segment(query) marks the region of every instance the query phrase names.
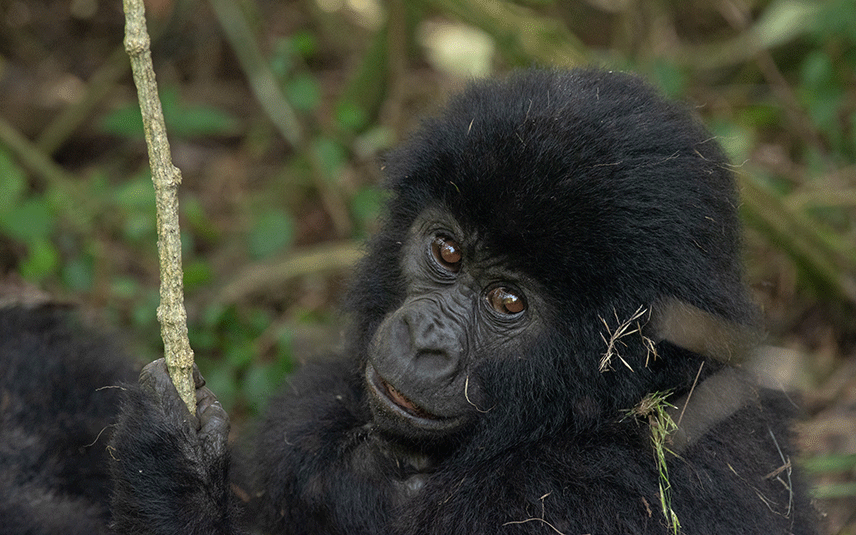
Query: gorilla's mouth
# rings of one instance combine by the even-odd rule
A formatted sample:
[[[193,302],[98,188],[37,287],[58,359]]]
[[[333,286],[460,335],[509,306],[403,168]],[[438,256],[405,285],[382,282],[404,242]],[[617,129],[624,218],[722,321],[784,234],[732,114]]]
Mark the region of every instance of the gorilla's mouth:
[[[433,419],[437,418],[416,405],[387,382],[381,378],[381,383],[383,387],[385,387],[387,396],[397,405],[415,416],[423,418]]]
[[[369,382],[377,394],[385,400],[390,405],[402,411],[411,417],[430,420],[437,420],[438,417],[426,411],[417,405],[379,375],[375,369],[369,365],[368,373],[369,377]]]

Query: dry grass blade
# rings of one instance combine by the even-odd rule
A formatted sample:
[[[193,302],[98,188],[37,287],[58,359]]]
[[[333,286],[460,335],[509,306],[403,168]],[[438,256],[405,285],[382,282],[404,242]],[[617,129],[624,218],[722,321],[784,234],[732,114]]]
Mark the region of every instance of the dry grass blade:
[[[612,362],[616,358],[622,362],[630,371],[634,371],[627,361],[622,357],[618,347],[622,346],[626,346],[622,340],[628,336],[638,333],[642,336],[643,342],[648,350],[648,355],[656,355],[656,353],[653,341],[642,335],[642,324],[638,320],[648,313],[648,309],[641,305],[631,317],[624,321],[620,321],[616,311],[615,316],[618,326],[613,330],[604,318],[599,318],[606,328],[606,336],[601,332],[601,337],[607,347],[599,364],[599,370],[602,372],[612,369]]]

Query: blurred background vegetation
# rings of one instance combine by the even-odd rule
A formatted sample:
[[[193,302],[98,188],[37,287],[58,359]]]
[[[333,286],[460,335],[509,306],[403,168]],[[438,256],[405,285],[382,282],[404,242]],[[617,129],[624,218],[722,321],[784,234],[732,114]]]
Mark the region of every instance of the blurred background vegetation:
[[[383,195],[379,188],[382,153],[469,79],[525,66],[570,66],[589,63],[641,73],[671,96],[692,104],[734,159],[742,188],[749,280],[768,321],[765,355],[774,365],[775,378],[802,395],[807,417],[796,428],[828,534],[856,534],[856,0],[515,0],[148,0],[147,8],[154,60],[175,161],[184,176],[181,199],[186,296],[192,345],[210,385],[239,422],[254,414],[299,360],[337,346],[341,325],[335,309],[362,239],[371,232]],[[0,295],[31,300],[44,293],[79,306],[107,329],[119,330],[143,361],[162,352],[157,323],[158,281],[153,194],[136,95],[122,45],[124,20],[119,0],[0,0]]]

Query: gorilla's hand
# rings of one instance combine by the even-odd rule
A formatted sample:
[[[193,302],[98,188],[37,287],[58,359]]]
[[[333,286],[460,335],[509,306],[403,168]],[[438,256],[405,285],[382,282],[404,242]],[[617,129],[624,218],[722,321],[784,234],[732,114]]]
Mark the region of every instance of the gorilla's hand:
[[[196,384],[197,416],[191,415],[170,380],[164,360],[160,359],[146,366],[141,372],[138,386],[129,386],[110,446],[111,468],[115,489],[113,501],[114,529],[122,533],[231,533],[231,500],[228,485],[229,456],[227,446],[229,427],[228,415],[205,384],[198,370],[194,367],[194,379]]]
[[[229,430],[229,418],[212,391],[205,386],[205,381],[195,364],[193,370],[193,376],[195,384],[197,409],[195,416],[190,414],[177,392],[167,370],[165,360],[161,358],[149,364],[142,369],[139,380],[142,391],[152,401],[160,404],[167,416],[187,423],[197,434],[200,459],[204,465],[210,465],[227,454],[227,441]]]

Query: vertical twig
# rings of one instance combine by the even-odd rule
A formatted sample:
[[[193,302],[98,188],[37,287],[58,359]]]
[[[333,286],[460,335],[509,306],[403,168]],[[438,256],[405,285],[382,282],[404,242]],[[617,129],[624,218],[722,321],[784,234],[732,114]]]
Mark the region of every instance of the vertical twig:
[[[180,234],[178,220],[178,208],[177,189],[181,181],[180,171],[172,164],[169,146],[150,53],[150,39],[146,27],[143,0],[123,0],[126,23],[124,45],[130,59],[142,115],[153,181],[156,194],[158,243],[161,282],[160,291],[161,300],[157,313],[164,345],[164,351],[167,368],[179,394],[192,414],[195,414],[195,386],[192,375],[193,355],[187,334],[186,314],[183,302],[183,279]]]

